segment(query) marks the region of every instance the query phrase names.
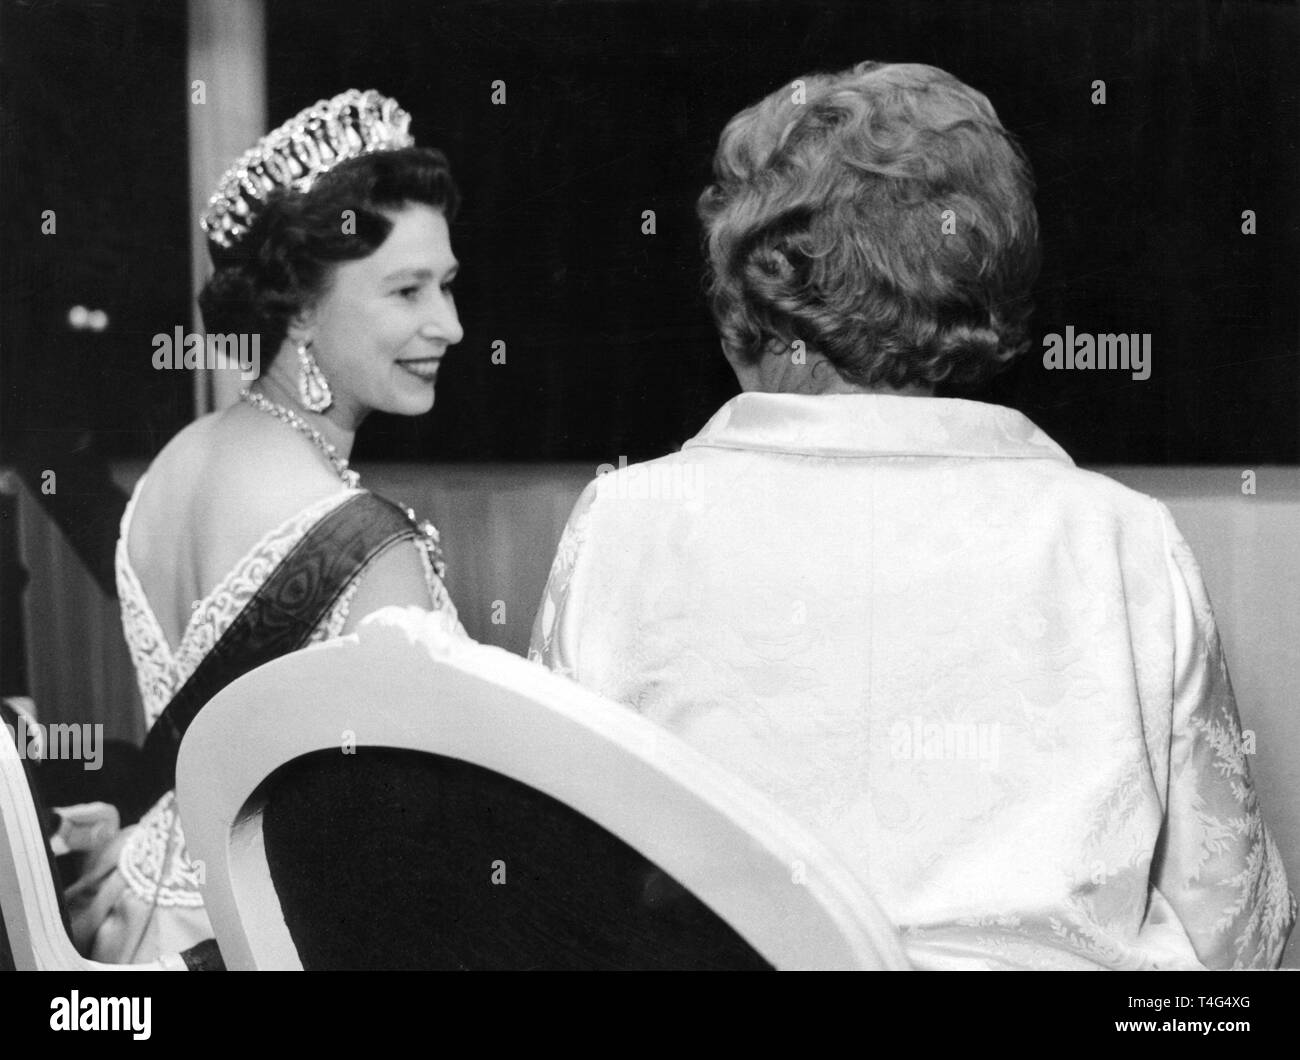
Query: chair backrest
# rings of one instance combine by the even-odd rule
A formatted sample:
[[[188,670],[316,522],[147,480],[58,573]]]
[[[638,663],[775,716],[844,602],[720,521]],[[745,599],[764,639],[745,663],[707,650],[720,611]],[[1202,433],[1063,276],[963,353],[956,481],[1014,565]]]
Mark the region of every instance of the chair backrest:
[[[907,968],[895,931],[855,877],[815,839],[767,799],[654,724],[508,652],[449,635],[437,617],[412,609],[388,609],[364,621],[358,634],[282,657],[233,683],[201,710],[180,747],[177,788],[190,856],[203,864],[205,901],[227,968],[322,967],[672,967]]]
[[[132,966],[109,965],[79,956],[68,934],[67,921],[49,842],[41,823],[42,808],[38,791],[30,776],[31,759],[16,745],[13,733],[23,731],[17,715],[7,703],[0,701],[0,806],[0,913],[4,926],[0,939],[0,966],[22,970],[62,970],[66,971],[178,969],[183,966],[179,959]]]
[[[44,811],[31,771],[36,764],[27,756],[26,740],[21,751],[14,739],[22,740],[26,722],[8,701],[0,700],[0,910],[3,914],[3,937],[0,941],[0,966],[21,970],[33,970],[45,967],[63,967],[62,961],[75,954],[67,934],[67,915],[60,898],[52,852],[42,822]]]

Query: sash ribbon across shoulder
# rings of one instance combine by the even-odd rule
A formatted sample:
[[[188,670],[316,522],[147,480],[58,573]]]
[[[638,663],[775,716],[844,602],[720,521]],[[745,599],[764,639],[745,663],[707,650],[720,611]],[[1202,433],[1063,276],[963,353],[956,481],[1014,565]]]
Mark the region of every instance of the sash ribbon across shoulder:
[[[143,805],[148,806],[174,787],[177,755],[184,733],[201,708],[228,684],[257,667],[304,646],[350,584],[380,554],[398,541],[423,537],[411,516],[393,503],[369,493],[361,493],[339,505],[307,532],[278,564],[176,694],[149,731],[144,744]]]

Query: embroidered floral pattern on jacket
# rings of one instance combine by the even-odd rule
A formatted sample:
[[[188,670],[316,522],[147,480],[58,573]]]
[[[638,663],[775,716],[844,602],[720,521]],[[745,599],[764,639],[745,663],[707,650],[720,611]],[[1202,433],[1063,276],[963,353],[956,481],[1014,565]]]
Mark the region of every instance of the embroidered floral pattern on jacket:
[[[1215,621],[1196,562],[1164,505],[1075,465],[1051,439],[1015,410],[965,400],[879,395],[816,396],[746,393],[727,403],[679,453],[603,475],[583,491],[562,537],[533,631],[530,657],[659,723],[758,788],[821,837],[863,881],[899,928],[910,957],[920,968],[1256,968],[1277,966],[1297,911],[1277,848],[1265,827]],[[690,496],[650,495],[637,482],[708,482]]]

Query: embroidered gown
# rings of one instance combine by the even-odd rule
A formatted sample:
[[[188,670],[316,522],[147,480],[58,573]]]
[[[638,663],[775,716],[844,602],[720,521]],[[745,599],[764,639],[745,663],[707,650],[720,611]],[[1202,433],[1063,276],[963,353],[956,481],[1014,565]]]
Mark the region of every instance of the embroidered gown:
[[[69,892],[75,940],[81,951],[96,960],[124,963],[144,963],[184,950],[214,935],[202,903],[200,869],[188,858],[173,791],[166,794],[99,859],[99,866]],[[207,596],[196,604],[178,645],[169,645],[131,564],[126,544],[143,477],[124,512],[116,555],[116,575],[125,636],[136,673],[148,728],[152,725],[234,619],[305,534],[360,490],[346,488],[309,506],[265,534]],[[431,535],[416,539],[433,608],[455,633],[464,635],[453,605],[434,567],[436,544]],[[340,635],[364,572],[357,575],[309,639],[312,644]]]
[[[899,928],[912,963],[922,969],[1261,968],[1277,965],[1296,914],[1279,852],[1265,827],[1215,622],[1195,559],[1163,504],[1082,469],[1028,419],[1013,410],[971,401],[885,395],[816,396],[745,393],[727,403],[679,453],[603,475],[584,491],[562,538],[535,628],[530,656],[658,722],[755,785],[822,837],[861,878]]]

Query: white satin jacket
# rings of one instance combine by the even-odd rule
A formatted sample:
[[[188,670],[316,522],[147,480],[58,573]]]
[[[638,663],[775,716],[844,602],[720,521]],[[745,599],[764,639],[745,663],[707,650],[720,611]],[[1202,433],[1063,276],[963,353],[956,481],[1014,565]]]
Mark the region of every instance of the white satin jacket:
[[[861,877],[899,927],[912,961],[920,968],[1251,968],[1277,965],[1296,912],[1278,852],[1264,827],[1215,623],[1195,560],[1163,504],[1076,466],[1054,442],[1017,411],[963,400],[873,395],[802,396],[747,393],[729,401],[679,453],[601,475],[582,494],[563,536],[535,626],[531,657],[648,716],[756,785],[819,834]]]

